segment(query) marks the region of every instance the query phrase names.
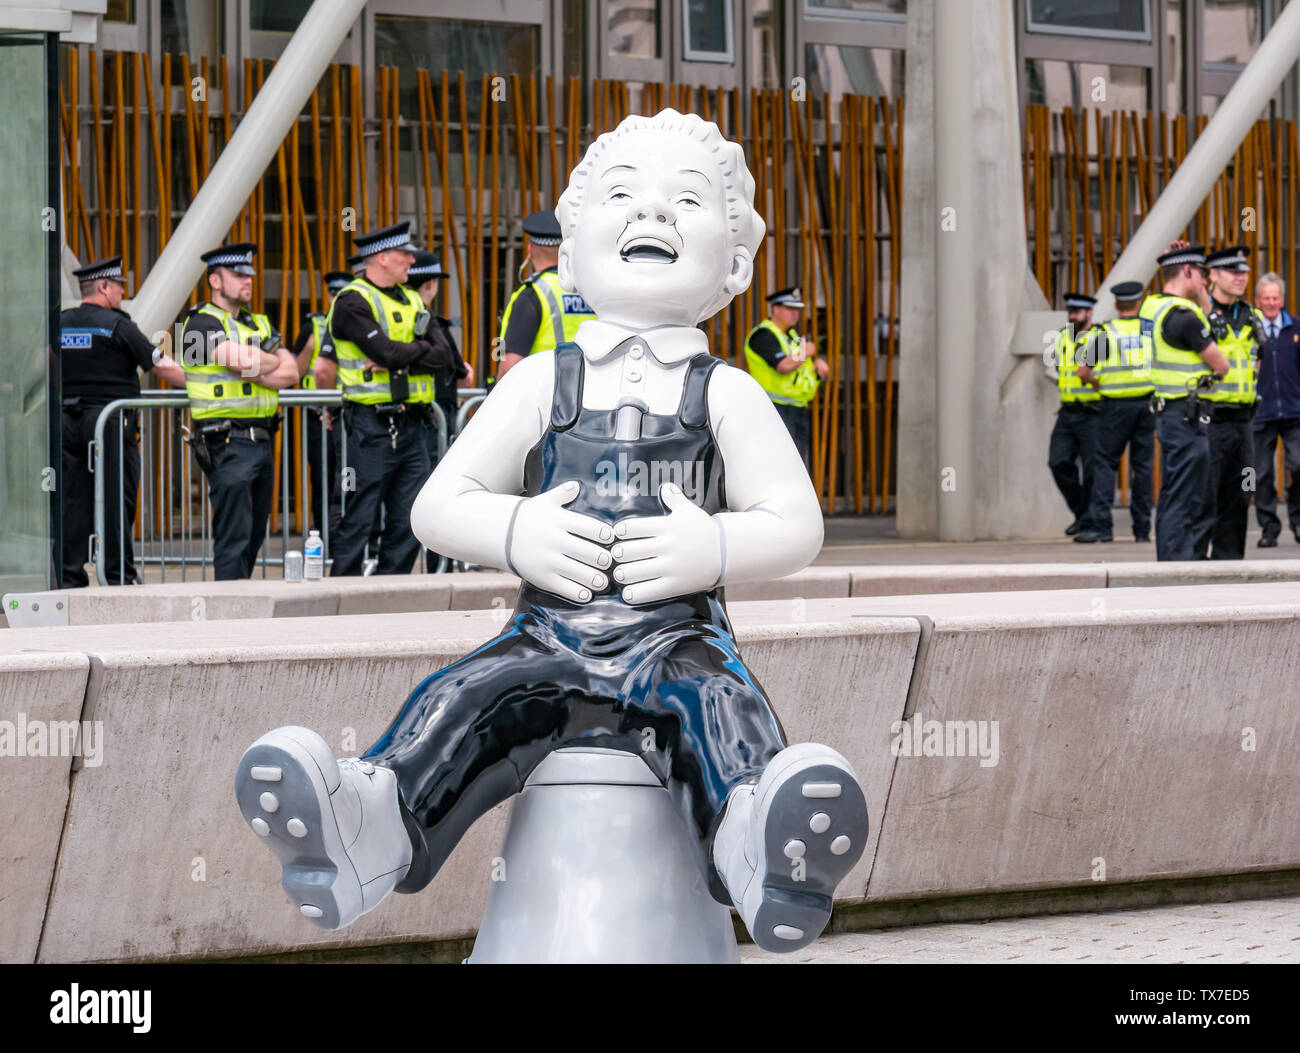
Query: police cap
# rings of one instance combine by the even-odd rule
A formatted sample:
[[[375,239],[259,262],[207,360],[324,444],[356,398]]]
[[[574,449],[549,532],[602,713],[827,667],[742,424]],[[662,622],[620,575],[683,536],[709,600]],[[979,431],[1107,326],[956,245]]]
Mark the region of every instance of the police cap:
[[[408,269],[408,284],[415,286],[431,280],[449,277],[449,273],[444,270],[438,258],[434,253],[424,250],[415,251],[416,262]]]
[[[1071,291],[1064,294],[1064,303],[1067,310],[1091,310],[1096,304],[1096,299],[1089,295],[1075,291]]]
[[[1202,268],[1206,263],[1204,247],[1199,245],[1192,245],[1184,248],[1172,249],[1157,257],[1157,263],[1161,268],[1172,266],[1188,264]]]
[[[770,306],[780,306],[801,309],[805,307],[800,287],[795,286],[783,289],[772,293],[765,298]]]
[[[352,280],[352,276],[349,272],[336,271],[326,273],[323,277],[324,283],[331,294],[336,294]]]
[[[74,278],[80,283],[87,283],[102,280],[112,280],[120,283],[125,286],[126,281],[121,268],[122,257],[120,255],[98,261],[73,271]]]
[[[1141,282],[1135,281],[1117,283],[1109,288],[1116,302],[1131,302],[1143,298],[1144,287]]]
[[[1209,254],[1206,259],[1206,264],[1209,268],[1241,272],[1250,271],[1249,257],[1250,249],[1242,244],[1219,249]]]
[[[253,264],[253,258],[259,249],[255,243],[235,243],[211,250],[201,255],[201,259],[209,269],[220,267],[226,268],[237,274],[247,276],[255,276],[257,272]]]
[[[416,251],[410,240],[410,221],[404,221],[397,224],[368,232],[353,239],[358,255],[363,259],[367,259],[382,252],[392,250],[402,250],[412,253]]]
[[[523,230],[533,244],[543,247],[555,247],[560,245],[562,240],[562,234],[559,222],[553,210],[546,210],[532,213],[523,220]]]

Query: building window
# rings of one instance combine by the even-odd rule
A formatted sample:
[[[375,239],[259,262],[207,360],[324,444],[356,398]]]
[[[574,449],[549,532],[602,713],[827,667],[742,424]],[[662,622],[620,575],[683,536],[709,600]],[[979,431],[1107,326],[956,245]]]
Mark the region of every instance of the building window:
[[[734,62],[734,47],[732,37],[732,0],[682,0],[682,8],[684,25],[683,40],[683,59],[687,61],[729,63]]]
[[[1252,58],[1261,43],[1264,31],[1264,0],[1204,0],[1203,33],[1203,58],[1206,65],[1222,65],[1243,66]]]
[[[437,85],[444,70],[451,71],[452,113],[459,114],[459,101],[455,97],[458,71],[464,71],[467,83],[475,89],[467,91],[467,116],[472,122],[478,119],[480,102],[478,86],[483,74],[517,74],[524,82],[540,73],[540,26],[525,24],[375,15],[375,60],[378,65],[399,67],[400,111],[409,118],[419,115],[419,102],[416,94],[417,70],[426,69]]]
[[[106,10],[102,20],[107,23],[122,24],[132,24],[136,23],[135,0],[108,0]]]
[[[1027,59],[1026,64],[1029,104],[1044,104],[1053,110],[1087,107],[1105,110],[1136,110],[1141,113],[1149,108],[1149,70],[1144,67],[1125,66],[1037,59]]]
[[[819,17],[886,18],[893,20],[905,18],[906,14],[907,0],[805,0],[805,12],[808,16]]]
[[[224,30],[225,25],[223,0],[161,0],[160,22],[163,53],[205,56],[216,58],[225,52]]]
[[[1150,40],[1149,0],[1025,0],[1027,17],[1026,28],[1027,32],[1113,37],[1142,40]]]
[[[661,56],[659,0],[609,0],[603,5],[606,12],[606,29],[609,55],[613,57],[656,59]]]
[[[781,5],[775,0],[754,0],[750,30],[751,48],[751,87],[760,90],[770,90],[783,86],[782,67],[783,62]]]
[[[1184,106],[1183,86],[1184,69],[1183,62],[1183,45],[1182,0],[1167,0],[1164,31],[1161,42],[1162,65],[1164,73],[1164,109],[1166,114],[1179,114]]]
[[[838,118],[838,101],[845,93],[872,96],[902,97],[904,86],[904,51],[895,49],[815,44],[805,45],[805,69],[815,119],[822,119],[824,97],[828,92],[832,101],[832,121]]]
[[[312,4],[313,0],[250,0],[250,27],[252,31],[287,33],[295,32]]]

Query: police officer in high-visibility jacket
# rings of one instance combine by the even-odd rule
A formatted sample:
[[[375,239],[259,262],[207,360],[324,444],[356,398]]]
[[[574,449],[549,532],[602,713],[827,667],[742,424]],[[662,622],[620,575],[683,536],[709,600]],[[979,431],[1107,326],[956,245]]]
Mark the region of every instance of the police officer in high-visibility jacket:
[[[1150,333],[1144,336],[1138,314],[1144,295],[1141,282],[1122,282],[1111,287],[1118,316],[1093,331],[1090,351],[1077,372],[1084,381],[1099,383],[1100,415],[1093,467],[1093,485],[1089,529],[1074,535],[1075,542],[1110,542],[1113,538],[1112,510],[1116,476],[1123,453],[1128,447],[1131,521],[1135,542],[1149,543],[1152,506],[1155,420],[1150,411],[1153,348]]]
[[[1210,459],[1206,493],[1201,515],[1195,526],[1195,552],[1198,559],[1243,559],[1250,502],[1255,489],[1253,430],[1259,350],[1266,340],[1263,313],[1243,299],[1250,276],[1249,248],[1237,244],[1207,255],[1211,299],[1210,330],[1229,367],[1223,380],[1202,396],[1209,404],[1208,442]]]
[[[1161,491],[1157,505],[1155,530],[1158,561],[1187,561],[1195,559],[1195,530],[1204,506],[1210,468],[1206,406],[1200,395],[1229,371],[1229,363],[1214,341],[1205,309],[1208,304],[1204,248],[1177,241],[1156,260],[1161,270],[1162,292],[1146,297],[1138,313],[1143,333],[1151,336],[1153,353],[1152,402],[1161,452]]]
[[[1087,348],[1092,334],[1092,310],[1097,301],[1090,295],[1071,291],[1064,296],[1068,325],[1057,334],[1052,353],[1060,404],[1049,442],[1048,467],[1074,518],[1064,533],[1073,536],[1089,530],[1093,487],[1093,465],[1096,445],[1100,397],[1095,380],[1089,382],[1079,375],[1079,352]]]
[[[336,413],[327,407],[309,407],[304,422],[310,479],[312,528],[324,530],[323,499],[328,489],[328,530],[331,542],[336,535],[341,516],[340,492],[341,460],[340,428],[336,426]],[[338,365],[331,349],[326,313],[315,312],[305,316],[292,350],[297,360],[302,389],[335,388]],[[323,278],[327,297],[324,306],[327,313],[332,298],[353,279],[351,274],[338,271],[326,273]],[[322,429],[325,436],[322,444]]]
[[[213,514],[214,570],[217,581],[250,577],[263,541],[274,494],[273,438],[279,426],[278,391],[298,383],[298,364],[267,316],[250,312],[256,245],[242,242],[209,251],[200,257],[207,266],[208,302],[190,312],[185,321],[180,358],[185,370],[186,388],[196,432],[193,439],[196,458],[207,475]]]
[[[595,314],[580,294],[564,291],[557,274],[558,250],[561,243],[561,229],[553,210],[531,213],[523,222],[523,231],[527,237],[526,250],[532,273],[514,293],[505,308],[494,356],[500,358],[497,380],[525,357],[572,341],[582,322],[595,319]]]
[[[746,364],[750,373],[768,395],[786,426],[805,464],[809,464],[811,445],[811,404],[828,369],[826,362],[818,356],[814,344],[799,335],[797,328],[805,304],[798,286],[775,291],[767,297],[770,316],[748,333],[745,345]]]
[[[139,399],[141,392],[138,370],[153,371],[178,388],[186,382],[181,366],[153,346],[121,307],[126,283],[119,255],[92,263],[72,273],[80,285],[81,304],[61,313],[60,363],[62,390],[62,476],[56,482],[62,510],[62,588],[84,587],[90,582],[85,569],[94,522],[94,458],[91,449],[99,416],[105,406],[119,398]],[[135,566],[130,528],[136,513],[140,473],[138,412],[132,408],[108,419],[100,461],[108,504],[103,535],[97,539],[104,556],[107,584],[133,584],[139,580]]]
[[[424,338],[433,318],[416,292],[405,285],[416,252],[409,239],[409,221],[355,237],[354,244],[367,265],[365,275],[348,283],[333,300],[328,324],[344,401],[343,412],[347,430],[344,514],[332,552],[332,577],[362,574],[365,549],[382,510],[383,525],[376,573],[409,574],[421,547],[409,528],[409,512],[416,495],[430,474],[431,405],[434,398],[433,368],[454,368],[453,356]]]

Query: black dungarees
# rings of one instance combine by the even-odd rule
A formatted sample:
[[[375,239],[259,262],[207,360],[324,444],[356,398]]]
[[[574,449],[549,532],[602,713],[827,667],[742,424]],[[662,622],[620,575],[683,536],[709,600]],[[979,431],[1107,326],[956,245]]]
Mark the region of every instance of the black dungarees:
[[[534,768],[555,748],[579,744],[618,748],[640,755],[671,792],[698,836],[705,863],[730,789],[756,778],[785,743],[783,731],[762,688],[740,659],[720,589],[645,605],[627,605],[613,579],[587,604],[575,604],[524,583],[512,619],[499,636],[419,684],[386,734],[366,753],[366,759],[395,770],[404,814],[415,846],[412,868],[397,890],[409,893],[424,888],[476,818],[521,789]],[[549,428],[526,457],[525,493],[532,497],[571,480],[580,481],[580,495],[566,507],[609,523],[632,516],[662,516],[658,483],[672,481],[710,514],[724,510],[722,458],[707,423],[707,385],[719,360],[703,353],[690,361],[676,415],[641,415],[641,438],[614,440],[618,410],[586,410],[581,405],[584,364],[581,349],[571,343],[555,350],[555,389]],[[709,866],[714,895],[726,903],[726,893]]]

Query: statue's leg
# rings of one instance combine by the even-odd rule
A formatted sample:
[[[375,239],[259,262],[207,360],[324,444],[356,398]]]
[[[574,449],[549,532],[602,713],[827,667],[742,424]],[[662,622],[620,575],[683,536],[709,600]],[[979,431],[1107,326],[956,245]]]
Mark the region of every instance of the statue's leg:
[[[627,731],[641,735],[643,760],[664,780],[698,840],[703,864],[709,874],[711,892],[723,903],[731,900],[712,863],[712,842],[733,788],[757,782],[769,761],[785,747],[784,731],[762,687],[742,662],[731,636],[714,626],[695,626],[688,632],[677,634],[664,646],[651,649],[635,670],[625,692]]]
[[[830,919],[835,889],[863,854],[869,827],[865,798],[850,763],[833,749],[813,742],[786,747],[782,730],[760,685],[744,665],[730,635],[712,625],[681,633],[667,647],[650,650],[628,686],[626,721],[652,727],[655,747],[642,755],[668,784],[701,841],[715,898],[733,902],[757,944],[767,950],[793,951],[815,940]]]
[[[364,755],[364,760],[395,773],[402,816],[414,847],[411,867],[395,891],[410,893],[425,888],[473,822],[496,805],[519,791],[537,764],[562,741],[574,711],[585,699],[572,653],[537,640],[516,626],[429,678],[416,688],[389,729]]]

